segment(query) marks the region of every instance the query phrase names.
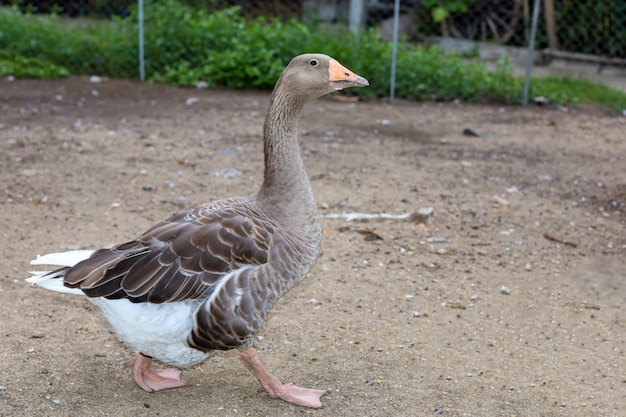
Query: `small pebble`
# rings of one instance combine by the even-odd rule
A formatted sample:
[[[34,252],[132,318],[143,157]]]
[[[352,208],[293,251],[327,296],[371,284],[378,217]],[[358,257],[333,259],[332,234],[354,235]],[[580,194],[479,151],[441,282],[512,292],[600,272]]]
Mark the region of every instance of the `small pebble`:
[[[31,338],[37,339],[39,338],[43,338],[46,336],[43,333],[39,332],[35,332],[31,334]]]
[[[499,204],[506,206],[510,205],[510,202],[507,200],[499,196],[495,195],[494,197],[493,195],[493,201]]]
[[[433,212],[434,211],[432,207],[427,207],[425,208],[421,208],[416,211],[418,212],[413,213],[410,217],[411,221],[417,222],[420,223],[426,223],[429,219]]]
[[[419,317],[420,315],[421,314],[417,311],[413,311],[412,313],[413,317]]]
[[[61,404],[61,400],[57,399],[55,399],[51,401],[53,402],[53,403],[58,405]]]
[[[144,185],[143,187],[142,185],[142,190],[145,191],[153,191],[154,189],[154,187],[148,185]]]
[[[221,148],[216,150],[216,154],[217,153],[221,155],[231,155],[236,153],[242,150],[242,147],[240,146],[236,146],[232,148]]]
[[[229,168],[227,168],[220,171],[215,172],[215,175],[222,178],[227,178],[227,179],[240,177],[241,176],[241,172],[235,169]]]
[[[505,286],[501,286],[500,290],[501,294],[505,295],[509,295],[511,294],[511,290]]]
[[[448,242],[448,239],[441,237],[430,237],[426,239],[427,244],[428,243],[441,243]]]
[[[513,186],[509,188],[506,191],[506,192],[511,193],[515,193],[519,192],[519,188],[517,186]]]
[[[429,216],[433,214],[434,208],[432,207],[424,207],[419,209],[418,209],[417,213],[420,215],[425,216]]]
[[[476,137],[480,137],[480,134],[479,134],[473,130],[469,128],[465,128],[464,130],[463,128],[463,134],[467,136]]]

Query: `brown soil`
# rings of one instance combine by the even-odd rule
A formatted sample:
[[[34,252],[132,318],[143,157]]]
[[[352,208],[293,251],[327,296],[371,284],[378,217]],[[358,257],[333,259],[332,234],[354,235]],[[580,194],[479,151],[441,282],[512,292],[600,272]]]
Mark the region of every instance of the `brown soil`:
[[[323,254],[309,277],[280,301],[265,324],[259,348],[261,358],[279,378],[306,386],[330,389],[322,410],[301,409],[257,392],[257,382],[233,352],[218,352],[212,360],[183,372],[191,386],[149,395],[136,387],[125,362],[133,353],[119,342],[95,307],[81,297],[48,292],[24,283],[30,260],[39,254],[79,247],[98,248],[131,239],[181,206],[252,192],[259,186],[262,169],[261,129],[269,95],[265,92],[202,91],[142,85],[122,80],[91,84],[85,77],[56,81],[0,81],[1,248],[5,248],[0,265],[0,416],[10,416],[610,416],[626,416],[626,118],[589,109],[524,108],[458,104],[365,102],[349,103],[327,98],[308,105],[301,123],[303,154],[322,216],[355,212],[402,214],[433,207],[429,219],[352,221],[323,217]],[[235,168],[241,175],[230,179],[215,173]],[[462,134],[467,127],[481,136]]]

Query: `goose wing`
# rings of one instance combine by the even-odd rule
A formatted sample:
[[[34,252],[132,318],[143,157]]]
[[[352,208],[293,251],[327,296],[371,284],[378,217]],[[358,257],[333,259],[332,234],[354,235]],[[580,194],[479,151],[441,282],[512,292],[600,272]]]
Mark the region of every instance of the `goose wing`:
[[[98,250],[91,257],[64,271],[64,285],[73,288],[80,288],[88,297],[103,297],[113,299],[126,298],[133,302],[147,302],[159,303],[204,298],[210,295],[211,290],[223,275],[248,265],[261,265],[267,261],[273,227],[268,221],[256,220],[254,210],[241,200],[229,200],[229,205],[222,201],[219,206],[201,206],[181,211],[158,223],[138,238],[111,248]]]

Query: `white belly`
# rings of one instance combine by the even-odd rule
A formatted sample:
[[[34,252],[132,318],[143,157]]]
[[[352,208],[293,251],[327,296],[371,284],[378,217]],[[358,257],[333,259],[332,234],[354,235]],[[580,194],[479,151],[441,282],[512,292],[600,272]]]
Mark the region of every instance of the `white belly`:
[[[132,303],[125,299],[111,300],[103,298],[97,298],[89,300],[99,307],[122,341],[135,350],[169,364],[179,367],[188,367],[201,362],[208,358],[210,354],[188,347],[187,338],[193,327],[194,322],[193,317],[200,303],[196,301],[187,301],[157,304],[145,303]]]

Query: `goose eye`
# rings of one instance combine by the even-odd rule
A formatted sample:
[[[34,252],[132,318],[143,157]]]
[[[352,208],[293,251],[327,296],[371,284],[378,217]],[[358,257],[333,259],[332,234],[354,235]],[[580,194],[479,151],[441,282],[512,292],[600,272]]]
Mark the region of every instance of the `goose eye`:
[[[311,59],[309,62],[312,67],[314,67],[318,65],[318,60],[316,59]]]

